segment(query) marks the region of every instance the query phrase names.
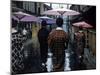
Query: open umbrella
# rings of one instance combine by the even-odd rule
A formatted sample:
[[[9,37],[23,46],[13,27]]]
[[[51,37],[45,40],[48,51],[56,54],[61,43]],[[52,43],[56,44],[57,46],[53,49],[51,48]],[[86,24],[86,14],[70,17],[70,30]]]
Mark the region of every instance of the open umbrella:
[[[82,14],[78,12],[73,10],[62,8],[58,8],[60,9],[54,9],[45,11],[42,13],[40,14],[44,15],[48,15],[59,16],[66,16],[77,15]],[[70,27],[68,23],[68,30],[69,36],[71,39],[71,25]],[[69,17],[68,16],[68,18],[69,18]]]
[[[38,18],[32,15],[22,12],[14,12],[12,16],[13,19],[18,21],[25,22],[37,22],[38,20]]]
[[[31,29],[32,29],[32,22],[37,22],[38,20],[38,18],[34,16],[20,11],[21,12],[16,12],[12,13],[12,17],[11,15],[12,19],[13,19],[17,21],[18,22],[17,25],[17,29],[21,30],[23,27],[24,29],[24,25],[27,25],[25,27]],[[24,23],[20,23],[23,22],[28,22],[26,24]]]
[[[44,11],[46,12],[40,13],[43,15],[60,15],[58,16],[62,15],[64,16],[73,15],[79,15],[80,13],[76,11],[68,9],[60,8],[59,9],[55,9]]]
[[[45,16],[42,16],[38,18],[42,19],[52,19],[52,18]]]
[[[84,21],[80,21],[82,22],[73,23],[72,25],[77,27],[88,28],[92,28],[94,27]]]
[[[87,28],[85,29],[92,28],[94,27],[84,21],[80,21],[82,22],[73,23],[72,25],[78,27]],[[88,35],[88,30],[86,30],[87,32]],[[86,36],[87,38],[88,40],[88,36]],[[87,39],[86,42],[88,43]],[[88,44],[87,43],[87,45],[88,45]]]
[[[55,24],[56,22],[56,20],[52,18],[45,16],[40,16],[42,17],[37,17],[39,18],[39,22],[43,21],[44,19],[47,23],[48,24]]]

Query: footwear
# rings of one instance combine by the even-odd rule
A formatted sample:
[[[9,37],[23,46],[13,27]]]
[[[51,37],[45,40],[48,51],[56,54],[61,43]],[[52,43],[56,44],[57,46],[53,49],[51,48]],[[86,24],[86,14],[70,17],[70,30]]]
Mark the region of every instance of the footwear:
[[[42,63],[42,66],[45,66],[45,63]]]

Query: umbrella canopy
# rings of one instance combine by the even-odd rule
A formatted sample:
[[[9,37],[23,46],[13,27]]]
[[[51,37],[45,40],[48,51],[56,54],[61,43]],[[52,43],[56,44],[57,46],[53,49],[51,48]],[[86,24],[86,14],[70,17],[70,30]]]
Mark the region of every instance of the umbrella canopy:
[[[17,21],[19,21],[19,19],[13,15],[11,16],[12,18],[13,19]]]
[[[73,23],[72,25],[77,27],[88,28],[92,28],[94,27],[84,21],[81,22]]]
[[[23,22],[37,22],[38,20],[38,18],[32,15],[22,12],[15,12],[14,14],[13,12],[12,18],[15,20]]]
[[[38,21],[40,22],[44,20],[48,23],[46,24],[55,24],[56,22],[56,20],[52,18],[46,16],[37,17],[41,20]]]
[[[45,16],[42,16],[38,18],[42,19],[52,19],[52,18]]]
[[[62,9],[64,8],[60,9],[62,8],[58,9],[54,9],[46,11],[40,14],[45,15],[60,15],[58,16],[62,15],[64,16],[73,15],[79,15],[80,13],[76,11],[68,9]]]

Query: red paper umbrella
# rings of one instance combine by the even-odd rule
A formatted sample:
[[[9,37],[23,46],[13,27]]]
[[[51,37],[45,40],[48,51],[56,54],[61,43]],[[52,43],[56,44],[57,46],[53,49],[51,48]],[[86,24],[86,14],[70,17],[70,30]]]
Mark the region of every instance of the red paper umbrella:
[[[88,28],[92,28],[94,27],[84,21],[80,21],[82,22],[73,23],[72,25],[77,27]]]

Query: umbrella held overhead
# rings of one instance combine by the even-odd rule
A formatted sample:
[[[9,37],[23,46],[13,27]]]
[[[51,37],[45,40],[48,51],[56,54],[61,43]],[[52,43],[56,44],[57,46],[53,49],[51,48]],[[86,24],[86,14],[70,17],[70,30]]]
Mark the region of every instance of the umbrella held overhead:
[[[80,13],[76,11],[68,9],[58,8],[60,9],[54,9],[46,11],[40,14],[45,15],[57,15],[62,16],[75,15],[79,15]]]
[[[39,22],[43,21],[44,19],[47,23],[48,24],[55,24],[56,22],[56,20],[52,18],[45,16],[40,16],[42,17],[37,17],[39,18]]]
[[[22,12],[15,12],[12,14],[12,18],[18,21],[25,22],[37,22],[38,20],[38,18],[32,15]]]
[[[88,28],[92,28],[94,27],[84,21],[80,21],[82,22],[73,23],[72,25],[77,27]]]

